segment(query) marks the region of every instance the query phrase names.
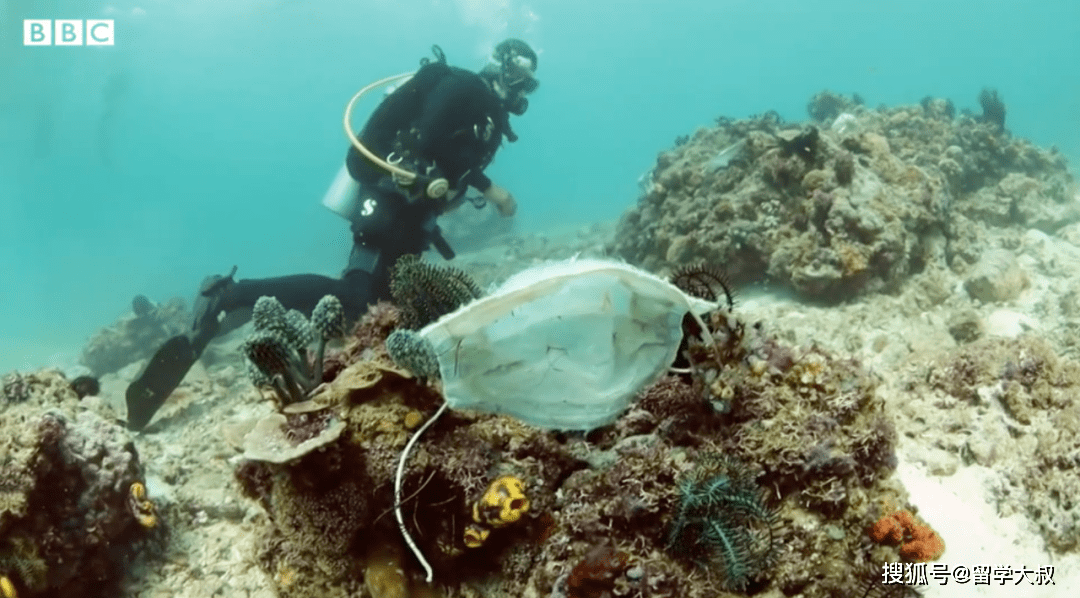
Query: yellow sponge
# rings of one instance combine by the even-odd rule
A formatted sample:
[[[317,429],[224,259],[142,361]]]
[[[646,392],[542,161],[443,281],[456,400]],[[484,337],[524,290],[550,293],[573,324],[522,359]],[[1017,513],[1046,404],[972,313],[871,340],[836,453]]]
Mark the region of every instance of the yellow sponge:
[[[513,476],[501,476],[492,482],[479,501],[473,503],[473,520],[479,524],[486,524],[496,527],[501,527],[518,521],[528,510],[531,503],[525,494],[523,481]]]

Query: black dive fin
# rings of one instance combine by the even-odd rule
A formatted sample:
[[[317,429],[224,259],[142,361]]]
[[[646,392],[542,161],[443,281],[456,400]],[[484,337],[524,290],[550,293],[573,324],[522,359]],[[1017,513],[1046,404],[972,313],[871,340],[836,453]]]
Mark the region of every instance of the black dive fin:
[[[201,352],[196,350],[189,335],[182,335],[171,338],[160,347],[141,373],[128,387],[126,393],[126,400],[128,412],[127,427],[132,430],[140,430],[147,425],[164,402],[181,382],[189,370],[198,359]]]

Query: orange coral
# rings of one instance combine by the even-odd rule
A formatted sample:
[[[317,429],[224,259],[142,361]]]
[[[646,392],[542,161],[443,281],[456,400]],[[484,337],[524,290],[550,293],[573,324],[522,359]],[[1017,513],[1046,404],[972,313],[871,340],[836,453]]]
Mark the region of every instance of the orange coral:
[[[876,543],[891,545],[901,544],[899,552],[902,558],[908,561],[923,562],[935,560],[941,556],[945,548],[943,540],[927,525],[919,523],[911,512],[905,510],[900,510],[884,516],[869,528],[868,534]]]

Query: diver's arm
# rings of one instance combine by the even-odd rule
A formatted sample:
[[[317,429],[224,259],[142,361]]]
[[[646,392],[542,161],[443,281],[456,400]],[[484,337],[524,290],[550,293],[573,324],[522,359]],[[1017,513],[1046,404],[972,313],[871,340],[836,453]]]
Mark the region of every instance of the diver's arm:
[[[463,179],[462,182],[474,188],[482,193],[486,193],[493,184],[491,179],[481,171],[474,172],[470,171]]]
[[[484,198],[493,203],[501,215],[505,217],[513,216],[516,212],[517,206],[516,202],[512,194],[500,186],[493,183],[483,193]]]

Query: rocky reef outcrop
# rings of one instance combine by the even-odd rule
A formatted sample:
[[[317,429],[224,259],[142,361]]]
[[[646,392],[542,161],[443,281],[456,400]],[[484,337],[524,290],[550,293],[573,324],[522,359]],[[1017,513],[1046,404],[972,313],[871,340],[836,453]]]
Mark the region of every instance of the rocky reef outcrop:
[[[658,157],[639,202],[625,213],[609,250],[651,271],[663,271],[688,262],[701,261],[725,267],[736,282],[767,281],[790,287],[806,298],[836,302],[866,292],[894,290],[913,274],[932,268],[963,269],[976,262],[988,227],[1036,228],[1051,233],[1080,220],[1080,210],[1073,198],[1075,186],[1062,155],[1008,135],[997,123],[967,115],[955,117],[950,102],[928,98],[919,105],[872,109],[826,91],[811,100],[809,122],[785,123],[774,112],[744,120],[719,119],[715,127],[702,129]]]
[[[94,396],[81,400],[61,373],[47,370],[29,374],[12,374],[19,379],[20,395],[0,397],[0,498],[0,574],[22,598],[65,596],[105,597],[118,595],[124,565],[131,560],[135,543],[146,537],[149,530],[158,527],[153,505],[146,497],[139,457],[125,427],[109,418],[109,413]]]

